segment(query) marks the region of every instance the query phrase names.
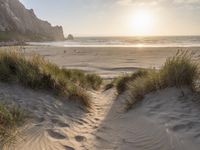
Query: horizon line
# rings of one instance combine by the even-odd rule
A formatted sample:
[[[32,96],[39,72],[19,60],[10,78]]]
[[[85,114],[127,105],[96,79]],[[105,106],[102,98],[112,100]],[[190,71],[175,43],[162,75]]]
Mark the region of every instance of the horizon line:
[[[200,34],[195,35],[193,34],[189,35],[183,34],[185,35],[81,35],[71,34],[75,37],[189,37],[196,36],[200,36]],[[68,37],[66,36],[70,34],[65,34],[65,37]]]

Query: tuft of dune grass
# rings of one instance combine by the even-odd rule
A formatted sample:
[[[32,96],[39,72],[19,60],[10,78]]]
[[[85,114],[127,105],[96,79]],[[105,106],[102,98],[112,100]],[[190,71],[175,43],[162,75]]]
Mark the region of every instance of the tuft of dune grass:
[[[118,94],[121,94],[128,89],[128,85],[127,85],[129,81],[131,81],[138,77],[143,76],[147,74],[148,70],[142,69],[140,69],[138,70],[132,74],[125,75],[114,78],[111,82],[105,85],[104,90],[108,90],[114,87],[116,87]]]
[[[194,83],[198,77],[199,73],[199,65],[197,61],[196,62],[192,60],[193,54],[188,52],[189,51],[181,51],[179,50],[176,55],[172,57],[167,59],[163,67],[161,68],[160,73],[161,78],[163,86],[166,87],[170,87],[175,86],[177,87],[188,86],[191,88],[193,87]]]
[[[47,90],[52,92],[57,95],[63,96],[67,96],[68,98],[76,96],[76,98],[80,100],[86,107],[91,107],[90,98],[86,90],[89,89],[93,89],[95,90],[99,88],[103,80],[98,76],[94,74],[86,74],[82,71],[78,70],[74,70],[62,69],[56,65],[43,58],[42,56],[34,54],[27,59],[23,53],[15,51],[0,51],[0,81],[4,82],[8,82],[12,83],[12,82],[21,84],[24,86],[34,89],[38,89]]]
[[[5,147],[3,146],[10,144],[14,142],[17,135],[18,130],[16,129],[20,126],[25,122],[26,114],[25,116],[25,111],[20,108],[16,106],[11,106],[4,104],[1,103],[0,106],[0,143],[1,147]]]
[[[190,88],[193,90],[196,81],[199,76],[199,64],[198,62],[193,60],[193,55],[187,51],[178,51],[176,55],[167,59],[164,65],[158,70],[155,69],[149,70],[144,73],[137,75],[136,74],[133,78],[127,77],[125,77],[122,81],[121,79],[121,83],[117,85],[118,89],[120,95],[120,92],[125,90],[129,92],[129,95],[127,95],[127,104],[126,108],[129,109],[137,102],[141,100],[145,97],[146,94],[162,89],[170,87],[176,87],[180,88],[185,87],[185,86]]]
[[[122,77],[120,76],[121,77],[117,77],[112,80],[112,81],[107,83],[104,87],[104,89],[105,91],[117,86],[118,82],[120,81]]]
[[[139,77],[141,77],[147,75],[147,72],[149,71],[142,69],[140,69],[138,70],[131,75],[129,76],[124,76],[119,79],[116,85],[117,90],[118,94],[122,94],[124,92],[128,89],[128,83],[133,80],[134,80]]]
[[[139,77],[134,80],[128,82],[128,89],[127,89],[130,93],[129,99],[130,98],[132,99],[128,101],[131,105],[131,106],[127,106],[125,107],[131,108],[132,104],[133,105],[138,101],[143,99],[145,95],[151,92],[161,89],[160,77],[158,72],[156,71],[158,70],[150,70],[147,75]]]

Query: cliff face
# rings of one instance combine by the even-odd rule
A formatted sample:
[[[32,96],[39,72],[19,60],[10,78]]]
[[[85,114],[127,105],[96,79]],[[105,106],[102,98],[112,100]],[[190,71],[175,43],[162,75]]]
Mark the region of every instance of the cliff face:
[[[43,21],[37,18],[33,10],[29,10],[24,7],[22,3],[19,2],[19,0],[0,0],[0,32],[2,32],[6,33],[6,32],[24,35],[25,36],[27,36],[28,40],[34,40],[34,38],[37,40],[37,38],[42,38],[38,40],[62,40],[64,39],[63,30],[61,26],[54,26],[56,27],[51,26],[51,24],[46,21]]]

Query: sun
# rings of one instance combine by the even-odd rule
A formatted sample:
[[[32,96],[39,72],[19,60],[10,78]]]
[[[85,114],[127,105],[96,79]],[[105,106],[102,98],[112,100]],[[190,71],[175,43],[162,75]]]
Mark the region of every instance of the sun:
[[[144,10],[139,10],[135,12],[134,13],[132,19],[132,27],[133,29],[135,34],[138,35],[147,35],[151,34],[153,25],[154,21],[153,23],[154,19],[153,15],[150,11]]]

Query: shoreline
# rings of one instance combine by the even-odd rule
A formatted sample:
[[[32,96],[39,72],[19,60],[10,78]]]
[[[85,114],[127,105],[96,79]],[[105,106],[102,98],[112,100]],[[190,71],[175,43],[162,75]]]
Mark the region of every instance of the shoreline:
[[[183,46],[185,45],[175,46],[176,45],[166,46],[161,44],[161,45],[154,46],[154,45],[137,44],[135,45],[128,44],[126,45],[127,44],[121,45],[113,45],[109,44],[105,45],[102,44],[98,45],[85,44],[84,46],[84,44],[76,45],[62,45],[56,44],[56,41],[55,44],[48,44],[53,42],[40,42],[42,43],[34,42],[27,42],[25,43],[31,46],[47,46],[51,47],[68,48],[143,48],[141,49],[146,48],[200,48],[200,45],[187,45]],[[59,42],[64,42],[62,41],[61,41]]]
[[[163,46],[159,47],[155,46],[139,47],[135,46],[137,47],[125,46],[126,47],[122,46],[117,46],[116,44],[116,47],[113,47],[109,45],[105,45],[101,47],[93,45],[95,46],[93,47],[94,46],[90,47],[89,45],[71,46],[69,46],[65,47],[65,46],[49,45],[39,45],[41,44],[36,45],[28,43],[25,43],[28,45],[25,45],[26,47],[36,47],[41,48],[45,47],[58,48],[63,48],[67,49],[76,48],[81,48],[79,49],[84,48],[82,49],[90,48],[88,49],[95,48],[100,49],[104,48],[108,49],[106,48],[110,49],[108,48],[112,49],[115,48],[119,49],[118,48],[132,49],[136,50],[137,49],[143,49],[141,50],[147,49],[145,50],[149,49],[147,50],[151,49],[149,50],[156,49],[170,49],[168,48],[177,49],[185,49],[194,50],[196,47],[199,51],[200,50],[200,46],[165,46],[167,47]],[[20,46],[24,46],[24,45],[19,45]]]

